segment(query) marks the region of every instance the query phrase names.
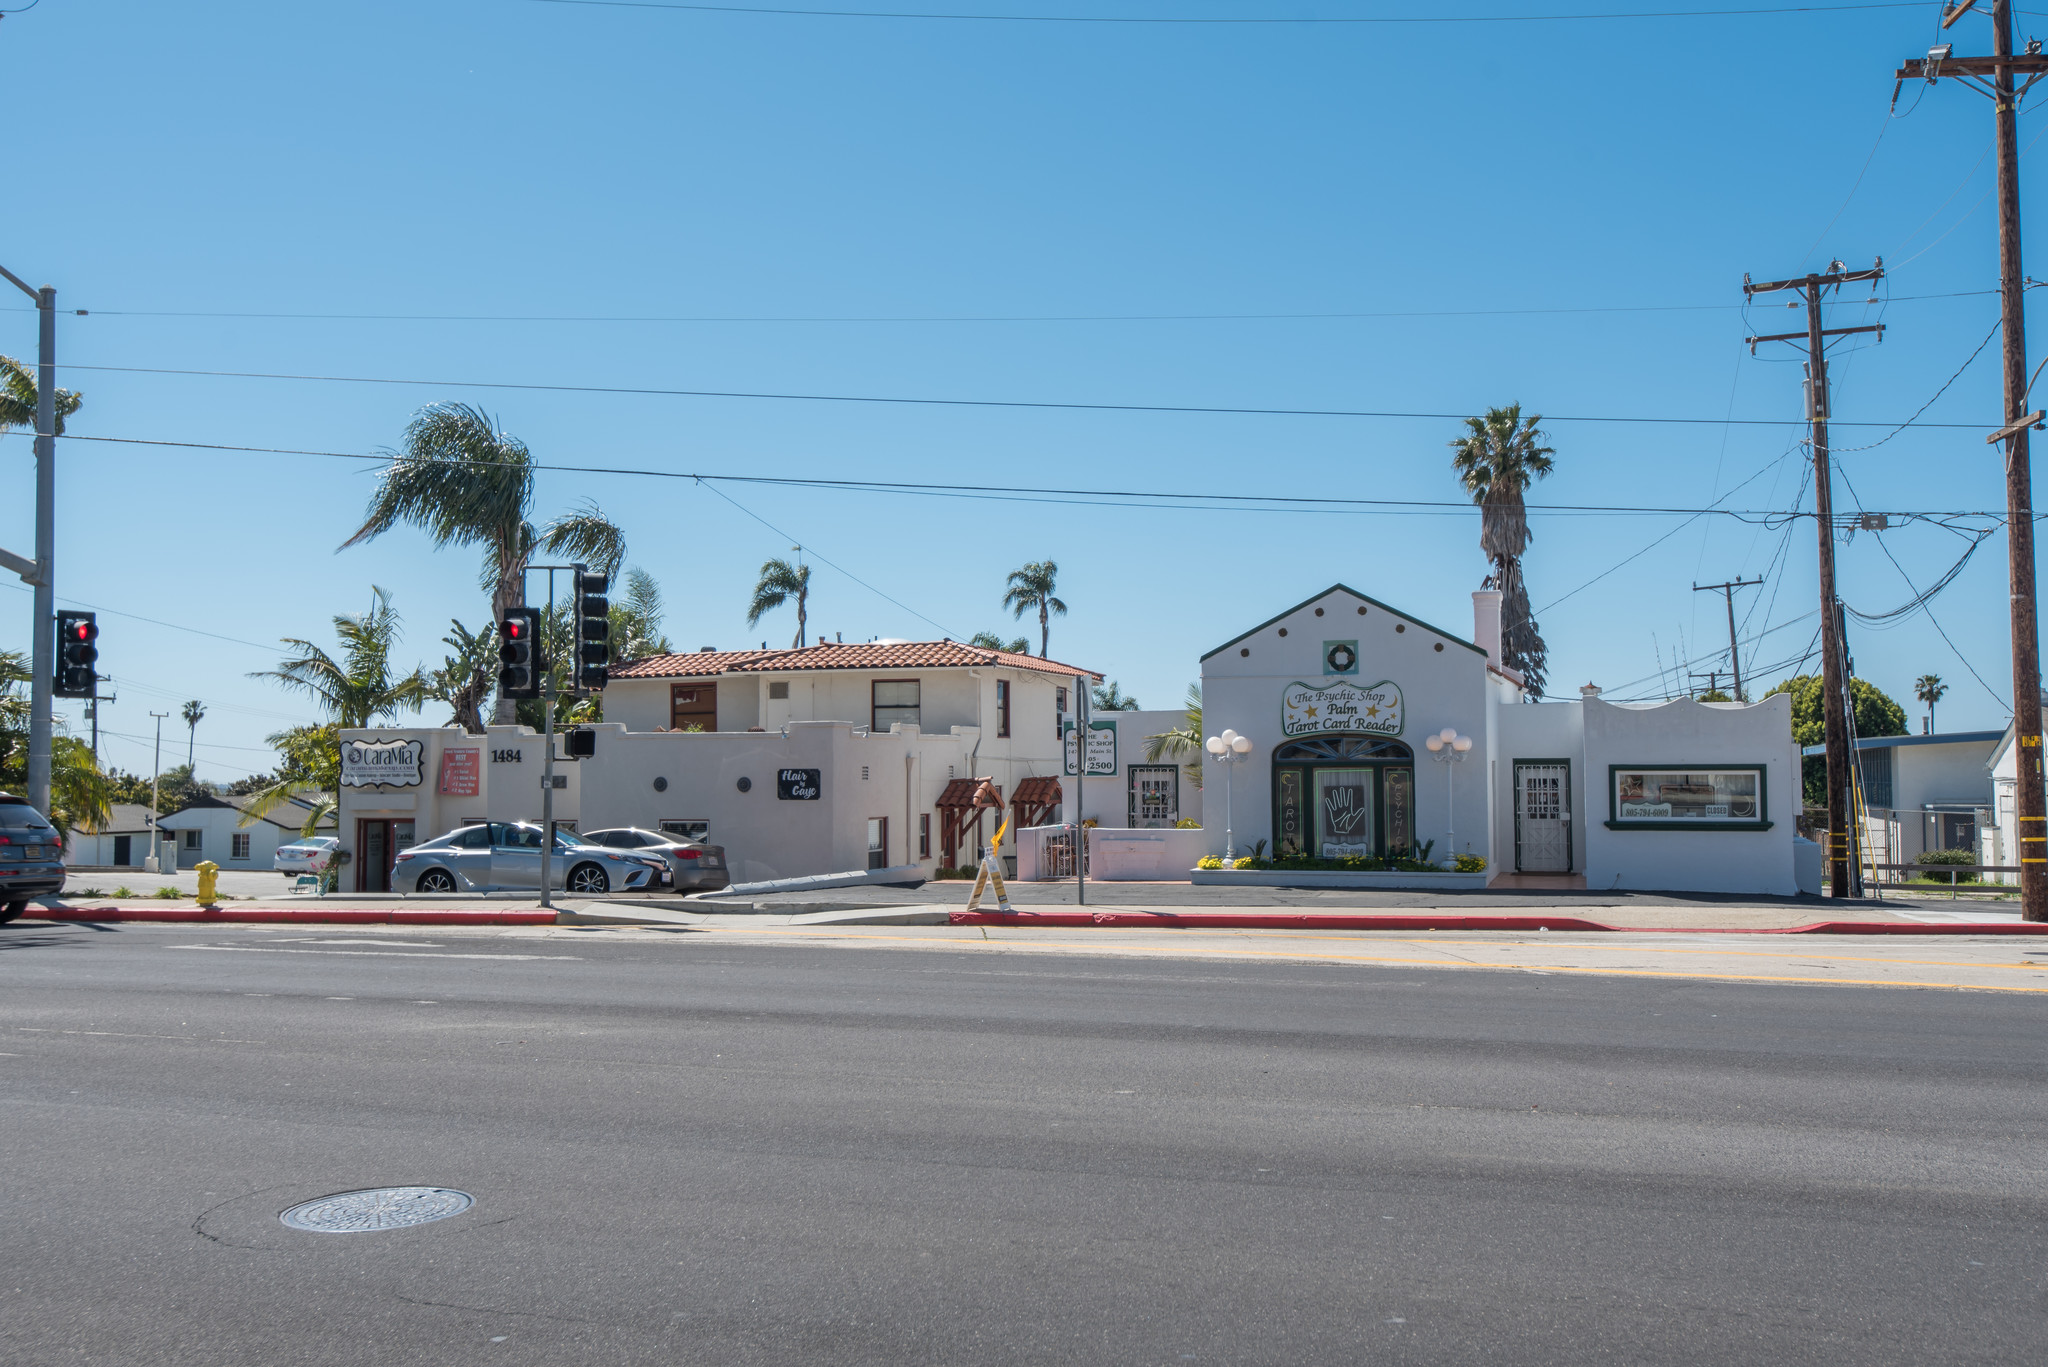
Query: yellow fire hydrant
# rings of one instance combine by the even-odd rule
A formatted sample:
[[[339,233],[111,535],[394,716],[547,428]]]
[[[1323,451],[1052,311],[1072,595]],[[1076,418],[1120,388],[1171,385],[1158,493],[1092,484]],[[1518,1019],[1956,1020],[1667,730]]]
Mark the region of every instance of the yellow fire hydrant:
[[[210,860],[200,862],[196,867],[198,878],[197,900],[202,907],[209,910],[214,909],[218,899],[217,886],[218,865]]]

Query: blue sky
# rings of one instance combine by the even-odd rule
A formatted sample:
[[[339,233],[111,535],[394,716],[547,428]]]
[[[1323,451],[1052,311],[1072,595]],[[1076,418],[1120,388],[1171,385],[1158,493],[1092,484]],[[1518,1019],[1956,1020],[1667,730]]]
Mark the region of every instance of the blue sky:
[[[368,1],[348,7],[45,0],[0,22],[4,109],[18,141],[0,264],[62,291],[61,360],[62,382],[87,394],[76,435],[368,453],[395,443],[416,406],[456,398],[486,407],[551,465],[1048,488],[1454,501],[1449,420],[1150,413],[691,398],[476,387],[481,383],[1460,414],[1515,400],[1547,415],[1558,466],[1533,503],[1771,512],[1801,505],[1800,407],[1797,354],[1741,341],[1800,325],[1781,305],[1742,310],[1741,281],[1884,256],[1890,280],[1830,308],[1830,326],[1886,322],[1884,343],[1837,353],[1837,420],[1903,422],[1957,372],[1998,318],[1989,102],[1952,83],[1891,102],[1894,66],[1932,40],[1938,5],[1703,18],[1438,24],[1130,25],[803,17],[495,0]],[[1013,629],[998,604],[1008,569],[1052,557],[1071,615],[1054,621],[1053,655],[1107,672],[1150,707],[1177,703],[1204,650],[1337,580],[1461,633],[1482,574],[1476,511],[1196,511],[859,493],[545,472],[539,515],[595,500],[663,585],[678,646],[786,643],[789,614],[743,622],[754,572],[799,540],[818,555],[811,623],[851,639]],[[407,620],[406,659],[438,663],[449,618],[488,619],[475,557],[402,530],[343,554],[374,477],[368,462],[75,440],[60,445],[59,601],[101,607],[110,762],[147,772],[150,714],[201,697],[200,774],[222,780],[271,764],[261,737],[307,712],[252,672],[386,586]],[[1617,696],[1661,696],[1674,661],[1726,668],[1721,602],[1691,584],[1766,574],[1742,599],[1746,669],[1797,660],[1816,626],[1813,527],[1718,516],[1539,512],[1526,570],[1559,690],[1595,679]],[[1916,675],[1944,675],[1941,729],[2003,726],[2010,692],[2002,535],[1990,538],[1933,607],[1952,649],[1925,616],[1850,635],[1859,673],[1907,703]],[[1921,426],[1842,460],[1838,508],[2002,510],[1995,343],[1926,412]],[[1841,588],[1852,607],[1882,613],[1941,576],[1969,542],[1923,520],[1841,547]],[[989,12],[1174,17],[1413,17],[1395,3],[1003,2]],[[30,437],[0,437],[0,546],[32,548]],[[142,373],[180,368],[428,381],[355,384]],[[1473,0],[1445,14],[1534,16],[1594,6]],[[34,315],[5,302],[0,352],[33,355]],[[0,644],[26,646],[29,594],[0,593]],[[1988,25],[1964,19],[1957,50],[1989,50]],[[1840,427],[1844,449],[1890,429]],[[1563,418],[1708,419],[1680,425]]]

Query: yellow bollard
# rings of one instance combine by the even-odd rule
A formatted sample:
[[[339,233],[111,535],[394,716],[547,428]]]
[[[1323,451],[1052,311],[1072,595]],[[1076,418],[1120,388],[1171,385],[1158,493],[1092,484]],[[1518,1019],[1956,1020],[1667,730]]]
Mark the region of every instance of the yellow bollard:
[[[210,860],[200,862],[196,867],[198,878],[197,900],[202,907],[209,910],[214,909],[218,898],[217,885],[218,865]]]

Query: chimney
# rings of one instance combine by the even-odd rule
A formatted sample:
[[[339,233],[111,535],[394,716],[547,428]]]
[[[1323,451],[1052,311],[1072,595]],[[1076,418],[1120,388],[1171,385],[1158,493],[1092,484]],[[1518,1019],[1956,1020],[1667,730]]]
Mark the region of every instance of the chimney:
[[[1588,682],[1579,689],[1583,702],[1600,701],[1602,691],[1600,687],[1592,682]]]
[[[1497,590],[1479,590],[1472,593],[1474,616],[1474,642],[1485,651],[1489,662],[1498,668],[1502,666],[1501,649],[1501,609],[1503,594]]]

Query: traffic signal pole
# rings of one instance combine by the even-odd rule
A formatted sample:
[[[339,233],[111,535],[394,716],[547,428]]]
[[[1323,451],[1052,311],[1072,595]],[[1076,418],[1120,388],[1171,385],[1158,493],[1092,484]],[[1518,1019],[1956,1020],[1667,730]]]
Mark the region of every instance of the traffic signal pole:
[[[31,682],[26,794],[33,808],[47,816],[50,807],[53,716],[54,628],[53,560],[54,556],[54,439],[56,390],[55,371],[55,289],[48,286],[36,290],[2,267],[2,276],[36,301],[39,322],[37,398],[34,441],[36,530],[33,575],[23,569],[18,556],[6,555],[5,564],[34,586],[33,627],[31,634]]]
[[[1959,80],[1991,98],[1995,117],[2003,350],[2004,424],[1986,440],[2005,443],[2014,724],[2017,753],[2015,791],[2022,920],[2048,922],[2048,782],[2044,782],[2039,654],[2029,429],[2042,415],[2029,413],[2023,302],[2016,117],[2018,99],[2048,71],[2048,56],[2032,41],[2024,54],[2013,53],[2011,0],[1994,0],[1988,15],[1993,29],[1994,53],[1989,57],[1955,57],[1948,43],[1931,48],[1926,59],[1907,59],[1895,74],[1901,88],[1905,79]],[[1974,9],[1975,0],[1954,4],[1944,16],[1944,30]]]

